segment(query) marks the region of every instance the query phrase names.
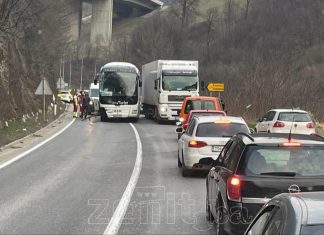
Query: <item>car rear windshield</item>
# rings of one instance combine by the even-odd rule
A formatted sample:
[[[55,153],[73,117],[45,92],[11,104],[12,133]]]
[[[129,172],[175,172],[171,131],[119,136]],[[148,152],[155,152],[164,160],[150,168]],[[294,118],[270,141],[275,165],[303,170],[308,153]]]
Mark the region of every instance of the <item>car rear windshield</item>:
[[[194,113],[191,115],[195,117],[198,116],[196,117],[201,116],[225,116],[225,113],[221,112],[203,112],[199,113],[201,112],[195,113],[197,112]]]
[[[310,235],[308,234],[317,235],[323,235],[324,233],[324,224],[318,224],[314,225],[303,225],[301,231],[300,235]]]
[[[254,146],[249,146],[244,155],[246,157],[242,158],[239,168],[242,173],[248,175],[263,175],[292,176],[290,177],[299,176],[324,176],[324,147],[313,146],[309,147],[288,147],[280,146],[276,147]]]
[[[227,123],[223,124],[209,123],[202,123],[197,126],[196,136],[199,137],[230,137],[240,132],[249,133],[249,131],[245,124],[237,123]]]
[[[279,114],[278,119],[278,120],[282,121],[297,122],[311,122],[311,118],[310,117],[307,113],[291,112],[283,112]]]
[[[189,100],[187,103],[185,110],[185,114],[187,114],[192,110],[216,110],[215,104],[213,100]]]

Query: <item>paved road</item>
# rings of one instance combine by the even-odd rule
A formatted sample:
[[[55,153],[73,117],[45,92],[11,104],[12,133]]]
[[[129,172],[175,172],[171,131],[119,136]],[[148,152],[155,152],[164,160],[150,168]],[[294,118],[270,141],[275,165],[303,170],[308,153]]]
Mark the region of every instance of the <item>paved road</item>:
[[[0,233],[39,234],[103,234],[128,183],[134,167],[137,151],[137,144],[134,133],[130,125],[124,122],[93,123],[86,121],[77,120],[74,124],[59,136],[37,150],[9,166],[0,170]],[[143,147],[143,160],[142,171],[124,219],[118,234],[207,234],[215,232],[205,221],[205,180],[204,175],[197,175],[187,178],[182,178],[181,173],[177,166],[177,151],[176,136],[173,125],[158,125],[151,121],[141,119],[135,126],[139,133]]]

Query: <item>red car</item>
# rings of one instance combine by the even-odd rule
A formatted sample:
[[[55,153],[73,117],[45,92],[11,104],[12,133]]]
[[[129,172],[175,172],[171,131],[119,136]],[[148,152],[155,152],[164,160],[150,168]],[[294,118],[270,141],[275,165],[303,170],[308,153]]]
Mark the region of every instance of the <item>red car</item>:
[[[224,111],[210,110],[191,110],[188,114],[186,118],[182,124],[182,127],[184,131],[185,131],[189,124],[193,116],[226,116],[226,113]],[[178,139],[180,138],[182,134],[178,133]]]

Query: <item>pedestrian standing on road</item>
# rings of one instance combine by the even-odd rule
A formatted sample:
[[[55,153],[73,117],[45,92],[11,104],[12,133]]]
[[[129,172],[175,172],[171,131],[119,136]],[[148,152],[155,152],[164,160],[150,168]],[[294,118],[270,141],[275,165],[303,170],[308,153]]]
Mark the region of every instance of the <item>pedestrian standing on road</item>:
[[[83,100],[82,106],[83,108],[81,115],[82,118],[85,119],[87,118],[87,115],[89,111],[90,99],[89,94],[86,92],[84,97]]]
[[[73,117],[76,118],[77,118],[78,114],[78,97],[76,91],[73,91],[73,96],[72,100],[73,106]]]
[[[83,103],[84,95],[83,91],[80,91],[80,93],[78,97],[79,108],[80,112],[80,116],[82,119],[83,107]]]

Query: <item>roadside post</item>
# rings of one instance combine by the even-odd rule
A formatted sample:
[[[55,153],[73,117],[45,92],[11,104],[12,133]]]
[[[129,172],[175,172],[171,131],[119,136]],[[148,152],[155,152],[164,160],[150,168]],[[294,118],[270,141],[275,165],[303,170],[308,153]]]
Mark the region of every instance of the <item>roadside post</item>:
[[[43,97],[43,116],[44,122],[46,119],[45,107],[46,103],[46,95],[52,95],[53,93],[51,89],[49,84],[45,78],[46,77],[43,77],[38,87],[35,92],[35,95],[42,95]]]
[[[210,92],[210,96],[213,96],[213,92],[218,92],[218,96],[220,99],[221,95],[221,92],[223,92],[225,87],[224,88],[224,83],[209,83],[207,87],[208,91]]]
[[[55,96],[53,93],[53,97],[54,109],[54,116],[58,115],[57,114],[57,106]]]

